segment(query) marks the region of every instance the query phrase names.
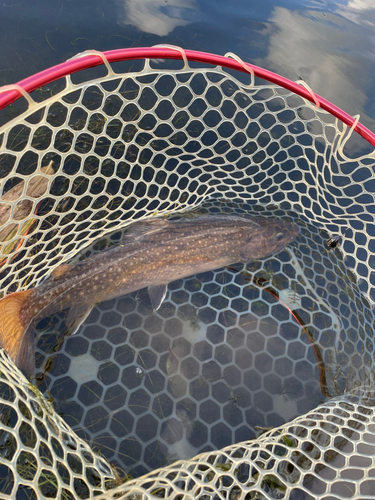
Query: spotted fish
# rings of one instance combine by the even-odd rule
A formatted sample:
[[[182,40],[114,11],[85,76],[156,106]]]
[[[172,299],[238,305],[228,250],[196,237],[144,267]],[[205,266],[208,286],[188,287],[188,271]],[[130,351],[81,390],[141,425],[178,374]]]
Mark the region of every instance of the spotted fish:
[[[0,300],[0,344],[25,374],[32,374],[34,369],[34,350],[33,329],[40,320],[52,314],[70,308],[66,321],[70,333],[74,333],[89,314],[93,307],[102,301],[118,297],[147,287],[153,310],[158,310],[166,295],[168,282],[240,262],[244,263],[265,257],[278,252],[293,240],[300,231],[295,224],[285,221],[254,216],[215,216],[211,215],[170,221],[163,219],[144,220],[131,224],[120,244],[112,247],[85,260],[71,265],[65,264],[58,267],[52,272],[52,277],[37,288],[11,294]]]

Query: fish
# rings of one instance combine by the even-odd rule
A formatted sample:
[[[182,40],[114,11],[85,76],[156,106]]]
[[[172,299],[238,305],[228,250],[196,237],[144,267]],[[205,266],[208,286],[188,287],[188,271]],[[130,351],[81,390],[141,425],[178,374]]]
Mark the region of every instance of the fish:
[[[168,284],[176,280],[237,263],[245,263],[278,253],[298,235],[299,229],[296,224],[287,221],[248,215],[243,217],[235,215],[204,215],[176,220],[153,218],[135,222],[130,225],[120,243],[79,262],[72,264],[62,264],[52,271],[52,276],[39,286],[31,289],[10,294],[0,300],[0,344],[24,375],[32,375],[34,368],[34,327],[44,318],[69,308],[66,322],[68,333],[75,333],[97,303],[125,295],[147,287],[153,310],[158,310],[165,298]]]

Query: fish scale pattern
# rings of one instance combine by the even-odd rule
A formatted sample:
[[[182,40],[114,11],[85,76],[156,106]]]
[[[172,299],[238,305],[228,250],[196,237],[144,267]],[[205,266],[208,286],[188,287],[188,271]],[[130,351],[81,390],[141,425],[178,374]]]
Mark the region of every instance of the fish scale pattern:
[[[302,231],[291,247],[265,261],[188,278],[170,285],[164,305],[153,314],[147,296],[136,294],[98,305],[75,337],[71,337],[60,347],[56,337],[64,317],[44,322],[37,330],[36,382],[43,393],[23,379],[4,353],[1,358],[0,443],[1,494],[6,498],[88,498],[105,492],[105,498],[205,498],[248,499],[371,498],[374,450],[372,368],[374,348],[371,304],[375,296],[374,214],[374,154],[347,158],[344,147],[351,133],[340,121],[285,89],[272,85],[247,86],[221,68],[152,69],[147,60],[141,69],[119,74],[110,69],[105,77],[71,76],[33,93],[33,102],[16,104],[1,115],[0,142],[0,290],[4,294],[40,284],[56,266],[73,258],[84,258],[120,240],[127,224],[139,218],[192,216],[196,213],[255,213],[294,220]],[[329,251],[324,243],[330,234],[346,232],[340,250]]]

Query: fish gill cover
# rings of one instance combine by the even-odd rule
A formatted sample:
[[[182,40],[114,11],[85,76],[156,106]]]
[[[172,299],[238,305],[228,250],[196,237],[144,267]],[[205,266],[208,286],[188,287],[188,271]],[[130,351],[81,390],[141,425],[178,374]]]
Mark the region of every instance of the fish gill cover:
[[[80,72],[34,92],[35,103],[6,109],[1,135],[1,288],[4,294],[40,286],[55,268],[120,242],[125,226],[134,220],[167,216],[169,220],[197,215],[244,215],[249,213],[291,222],[301,229],[296,240],[275,256],[232,268],[209,271],[170,283],[163,305],[154,313],[147,295],[141,293],[113,299],[96,306],[81,329],[62,344],[65,317],[60,314],[38,325],[36,336],[36,388],[20,374],[5,354],[1,353],[1,407],[0,430],[2,496],[13,499],[16,494],[38,497],[87,498],[108,490],[105,497],[149,498],[153,497],[216,498],[283,498],[295,494],[307,498],[370,496],[371,486],[373,401],[372,397],[373,321],[373,251],[369,237],[373,234],[373,153],[350,160],[342,149],[349,130],[340,121],[291,92],[275,85],[246,85],[220,68],[162,68],[161,61],[155,70],[148,63],[138,70],[79,82]],[[331,248],[325,243],[344,234],[341,245]],[[350,464],[355,463],[360,476],[350,473]],[[345,479],[340,478],[342,468],[348,469]]]

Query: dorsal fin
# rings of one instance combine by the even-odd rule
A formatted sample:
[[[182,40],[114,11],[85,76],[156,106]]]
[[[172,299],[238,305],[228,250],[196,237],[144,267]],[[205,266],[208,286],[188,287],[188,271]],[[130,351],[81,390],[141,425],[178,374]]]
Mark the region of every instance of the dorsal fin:
[[[54,269],[51,273],[52,276],[54,280],[56,280],[62,277],[71,267],[71,265],[67,264],[62,264]]]
[[[154,218],[156,219],[143,220],[135,222],[129,226],[128,230],[124,235],[123,240],[131,238],[131,239],[136,240],[154,232],[164,229],[173,228],[173,225],[168,221],[164,219],[158,218]]]

